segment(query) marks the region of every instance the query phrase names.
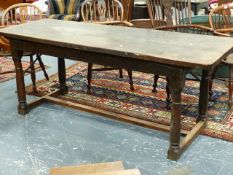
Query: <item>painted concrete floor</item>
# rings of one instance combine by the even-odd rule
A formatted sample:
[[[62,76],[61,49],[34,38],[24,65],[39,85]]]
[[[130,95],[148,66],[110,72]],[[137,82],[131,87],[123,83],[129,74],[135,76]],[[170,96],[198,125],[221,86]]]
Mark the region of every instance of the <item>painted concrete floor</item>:
[[[76,165],[88,163],[103,162],[122,160],[126,168],[139,168],[142,175],[169,175],[173,174],[212,175],[233,175],[233,143],[228,142],[204,136],[199,136],[183,155],[179,161],[171,161],[166,159],[169,137],[168,133],[161,132],[119,122],[95,115],[54,105],[44,104],[36,108],[24,117],[17,114],[16,105],[17,107],[15,80],[11,80],[0,84],[0,175],[47,175],[50,167],[72,165]],[[50,74],[56,72],[56,59],[49,57],[43,56],[44,62],[51,67],[47,70]],[[37,77],[43,78],[40,72]],[[27,84],[30,83],[29,79],[27,76]]]

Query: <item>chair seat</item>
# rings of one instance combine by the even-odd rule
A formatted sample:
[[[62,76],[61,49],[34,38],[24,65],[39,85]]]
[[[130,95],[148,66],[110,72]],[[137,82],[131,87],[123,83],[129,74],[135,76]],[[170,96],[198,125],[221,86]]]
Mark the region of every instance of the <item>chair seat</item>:
[[[11,52],[9,51],[2,50],[0,47],[0,56],[2,57],[3,55],[3,57],[7,56],[11,56]]]
[[[55,15],[51,15],[47,18],[54,19],[65,20],[72,21],[76,21],[77,19],[76,15],[72,15],[60,14],[53,14]]]
[[[224,64],[220,64],[217,68],[215,75],[215,77],[220,78],[229,78],[229,65],[233,66],[233,53],[229,55],[223,63]],[[202,70],[200,69],[195,69],[191,71],[193,72],[191,73],[193,73],[198,76],[201,76],[202,72]]]
[[[207,26],[209,26],[209,19],[208,15],[196,15],[198,16],[194,16],[191,18],[192,24],[197,24]],[[233,22],[233,17],[231,17],[231,21]]]
[[[226,65],[226,64],[222,64],[218,66],[216,71],[215,76],[217,78],[228,78],[229,76],[229,66]],[[201,76],[202,74],[202,69],[195,69],[191,71],[193,72],[192,73],[198,76]]]
[[[196,24],[200,25],[209,26],[209,22],[208,15],[197,15],[192,17],[191,18],[191,22],[192,24]],[[186,24],[189,20],[189,18],[183,18],[180,23],[182,24],[182,23]]]
[[[192,24],[197,24],[207,26],[209,26],[209,22],[208,15],[199,15],[201,16],[198,15],[196,16],[194,16],[191,18]]]

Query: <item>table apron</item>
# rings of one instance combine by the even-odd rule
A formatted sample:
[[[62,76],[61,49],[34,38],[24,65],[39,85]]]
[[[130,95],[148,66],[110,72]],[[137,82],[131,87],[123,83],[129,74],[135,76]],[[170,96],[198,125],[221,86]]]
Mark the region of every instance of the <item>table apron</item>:
[[[59,46],[55,46],[50,44],[45,44],[28,41],[16,40],[11,40],[12,49],[37,53],[48,55],[80,61],[89,62],[96,64],[104,65],[106,66],[110,66],[114,68],[123,68],[128,70],[132,70],[147,73],[157,74],[165,76],[179,76],[182,74],[190,72],[191,68],[186,68],[180,67],[173,65],[168,65],[151,61],[135,59],[130,57],[124,56],[126,57],[103,53],[93,52],[77,49],[63,47]]]

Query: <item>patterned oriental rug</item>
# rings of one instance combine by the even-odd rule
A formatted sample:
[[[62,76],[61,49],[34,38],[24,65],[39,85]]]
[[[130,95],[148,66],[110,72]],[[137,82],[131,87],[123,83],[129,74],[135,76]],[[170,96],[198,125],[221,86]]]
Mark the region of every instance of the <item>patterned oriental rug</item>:
[[[87,95],[87,81],[86,77],[87,73],[87,63],[79,62],[67,69],[67,84],[69,88],[69,93],[64,96],[60,96],[58,97],[69,101],[94,107],[119,114],[127,115],[128,116],[153,122],[165,125],[170,125],[170,110],[166,109],[166,93],[165,91],[166,81],[160,78],[158,84],[157,93],[152,93],[153,75],[136,72],[133,72],[133,78],[135,91],[131,93],[126,71],[124,71],[124,78],[120,79],[118,71],[111,71],[93,72],[92,87],[92,95]],[[233,112],[231,108],[230,111],[227,104],[228,98],[227,89],[225,85],[220,83],[214,83],[213,88],[213,100],[209,103],[209,107],[207,125],[202,134],[217,138],[219,138],[230,141],[233,141]],[[182,110],[182,130],[189,130],[194,126],[198,113],[199,82],[191,81],[187,81],[182,96],[183,105]],[[43,80],[37,83],[39,93],[36,95],[41,96],[56,90],[58,86],[57,74],[50,77],[50,81]],[[27,87],[27,92],[31,93],[31,86]]]
[[[3,72],[10,71],[14,71],[15,67],[12,59],[11,58],[1,57],[0,58],[0,73]],[[0,74],[0,82],[4,82],[9,80],[15,78],[15,73],[8,73],[6,74]],[[29,62],[25,61],[22,61],[22,65],[24,70],[30,65]],[[41,70],[39,64],[35,64],[35,71],[37,71]]]

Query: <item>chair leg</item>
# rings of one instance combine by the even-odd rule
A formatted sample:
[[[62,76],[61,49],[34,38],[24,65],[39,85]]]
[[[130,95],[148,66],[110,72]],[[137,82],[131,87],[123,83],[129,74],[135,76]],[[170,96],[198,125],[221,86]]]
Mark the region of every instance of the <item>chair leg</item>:
[[[92,63],[88,63],[88,68],[87,79],[88,83],[87,88],[87,93],[89,93],[90,95],[91,91],[91,84],[92,74],[92,70],[93,64]]]
[[[209,81],[209,100],[213,99],[212,98],[213,92],[212,89],[213,81],[212,77]]]
[[[34,64],[33,55],[30,55],[30,68],[31,78],[32,82],[33,92],[37,92],[36,83],[35,69]]]
[[[42,70],[46,79],[49,80],[49,77],[45,69],[45,66],[41,58],[41,55],[40,54],[36,54],[37,59]]]
[[[230,109],[232,106],[232,93],[233,89],[231,88],[233,88],[232,83],[233,75],[232,77],[233,71],[233,66],[229,65],[229,77],[228,81],[229,85],[228,90],[229,88],[229,100],[228,105]]]
[[[155,74],[154,75],[154,82],[152,92],[157,92],[156,87],[157,89],[157,82],[159,78],[159,75]]]
[[[134,91],[134,88],[132,76],[132,71],[130,70],[128,70],[128,74],[130,87],[131,91]]]
[[[166,108],[169,109],[170,109],[171,97],[170,93],[171,95],[169,87],[170,79],[169,77],[166,77],[167,84],[166,85],[166,90],[167,96],[166,101],[167,103]]]
[[[212,99],[213,91],[212,92],[213,80],[214,80],[217,69],[216,67],[211,76],[211,79],[209,81],[209,100],[211,100]]]
[[[123,70],[121,69],[119,69],[119,78],[123,78]]]

